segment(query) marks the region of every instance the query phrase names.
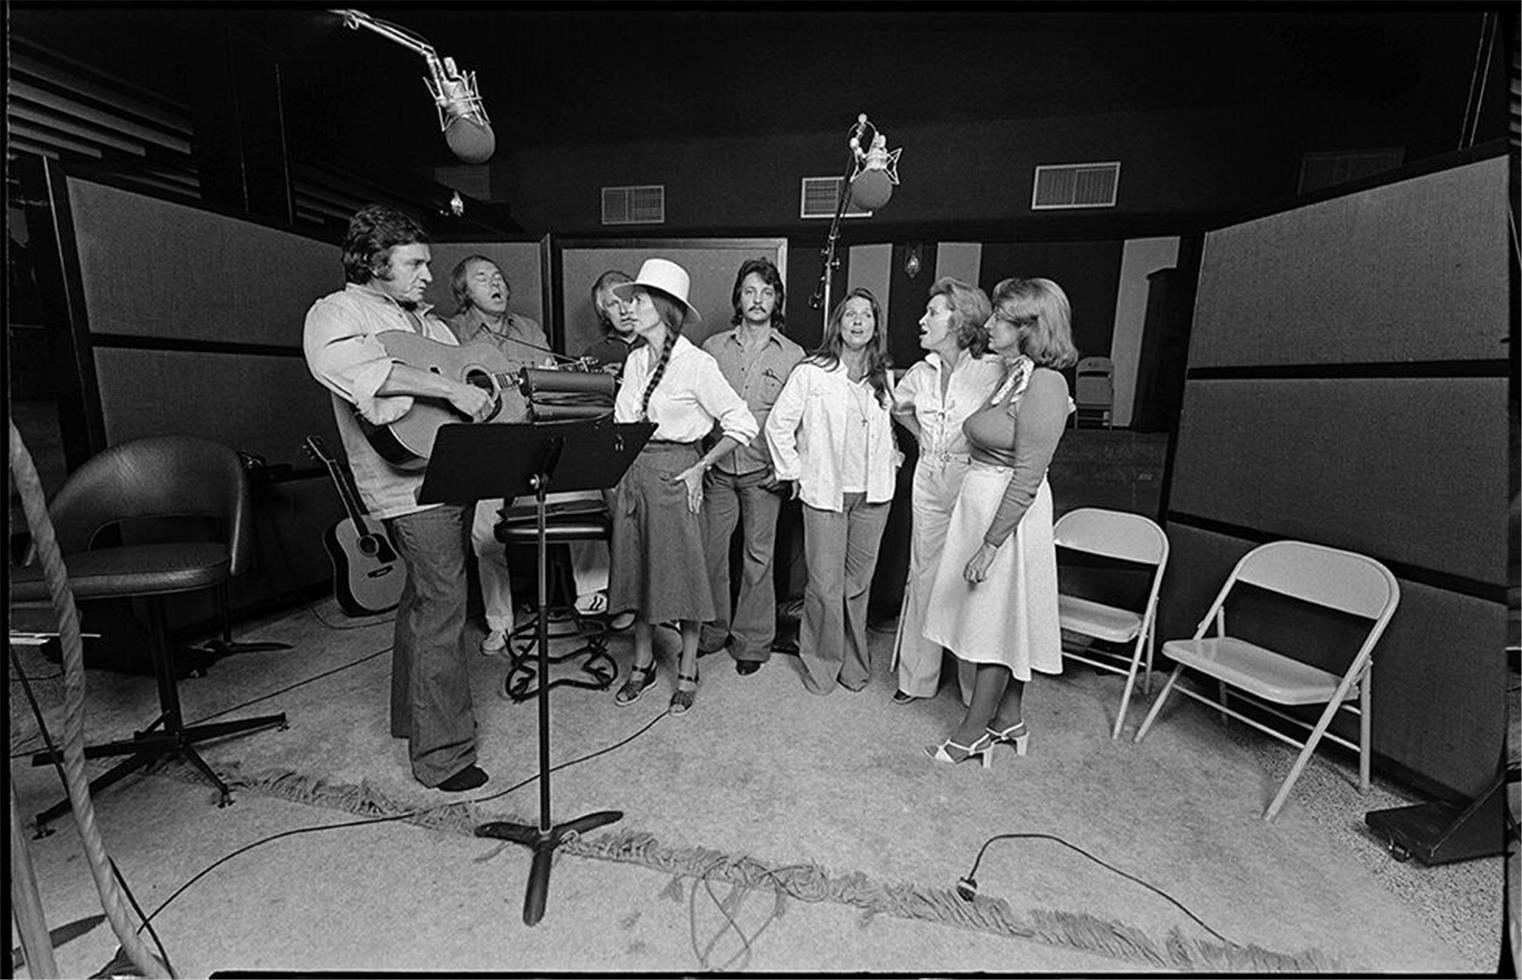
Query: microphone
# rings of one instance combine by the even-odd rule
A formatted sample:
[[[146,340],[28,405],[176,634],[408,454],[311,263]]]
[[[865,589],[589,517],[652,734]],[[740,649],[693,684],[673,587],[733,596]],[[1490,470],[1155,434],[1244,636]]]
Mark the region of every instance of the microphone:
[[[340,16],[345,27],[356,30],[362,27],[408,48],[423,57],[428,64],[429,74],[424,80],[439,112],[440,127],[451,150],[462,162],[475,164],[487,162],[495,151],[495,138],[473,72],[459,70],[451,57],[440,58],[428,42],[405,28],[373,17],[357,9],[343,8],[330,11]]]
[[[860,147],[865,128],[870,125],[865,114],[860,114],[849,143],[856,160],[856,169],[849,181],[852,200],[860,210],[874,211],[886,204],[891,197],[893,188],[900,182],[895,169],[902,149],[887,151],[885,135],[873,125],[874,135],[869,148],[865,151]]]
[[[478,90],[474,73],[457,69],[453,58],[428,56],[431,78],[425,81],[439,111],[441,127],[450,150],[463,162],[475,164],[488,161],[495,151],[495,136]]]

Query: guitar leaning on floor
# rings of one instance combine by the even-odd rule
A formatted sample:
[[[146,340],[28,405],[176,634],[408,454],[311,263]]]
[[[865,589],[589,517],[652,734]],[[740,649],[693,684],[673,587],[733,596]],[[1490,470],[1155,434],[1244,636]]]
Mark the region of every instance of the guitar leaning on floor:
[[[348,468],[329,453],[319,437],[310,434],[305,441],[306,452],[327,466],[347,515],[324,533],[324,544],[333,568],[336,600],[346,614],[356,617],[385,613],[398,605],[405,579],[405,564],[380,522],[366,514]]]

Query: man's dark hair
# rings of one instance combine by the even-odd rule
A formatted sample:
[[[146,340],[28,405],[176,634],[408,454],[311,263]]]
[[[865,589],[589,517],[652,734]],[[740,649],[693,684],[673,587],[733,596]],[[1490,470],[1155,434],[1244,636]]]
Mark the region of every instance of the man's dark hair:
[[[396,246],[428,242],[429,238],[422,226],[410,216],[386,205],[370,204],[361,208],[350,220],[343,248],[342,261],[347,282],[362,284],[387,274],[391,250]]]
[[[743,319],[740,300],[742,286],[746,277],[753,273],[759,274],[767,284],[774,289],[776,300],[771,322],[773,327],[780,329],[785,325],[785,285],[777,267],[771,260],[765,257],[757,257],[744,262],[738,270],[732,291],[732,325],[739,325]]]

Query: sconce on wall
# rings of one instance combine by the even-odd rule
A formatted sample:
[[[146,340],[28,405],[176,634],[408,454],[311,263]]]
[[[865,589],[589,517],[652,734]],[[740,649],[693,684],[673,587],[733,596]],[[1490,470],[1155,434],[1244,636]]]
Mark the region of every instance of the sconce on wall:
[[[907,246],[904,267],[905,274],[911,279],[915,278],[922,269],[921,246],[917,244]]]

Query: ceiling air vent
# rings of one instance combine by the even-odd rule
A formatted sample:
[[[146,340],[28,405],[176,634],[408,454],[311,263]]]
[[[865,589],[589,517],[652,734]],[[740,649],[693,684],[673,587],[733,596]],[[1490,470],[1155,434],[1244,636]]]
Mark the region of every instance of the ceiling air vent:
[[[800,217],[806,219],[814,218],[833,219],[837,204],[842,178],[838,177],[804,177],[801,182]],[[842,217],[870,217],[873,212],[869,210],[861,210],[852,207],[852,202],[848,201]]]
[[[1298,190],[1301,194],[1368,176],[1399,167],[1403,163],[1404,148],[1381,148],[1355,151],[1309,153],[1303,155]]]
[[[665,222],[664,199],[664,185],[633,185],[602,188],[602,225],[647,224],[660,224]]]
[[[1107,207],[1115,207],[1120,165],[1119,161],[1109,162],[1060,165],[1038,165],[1035,169],[1034,185],[1031,206],[1032,210]]]

